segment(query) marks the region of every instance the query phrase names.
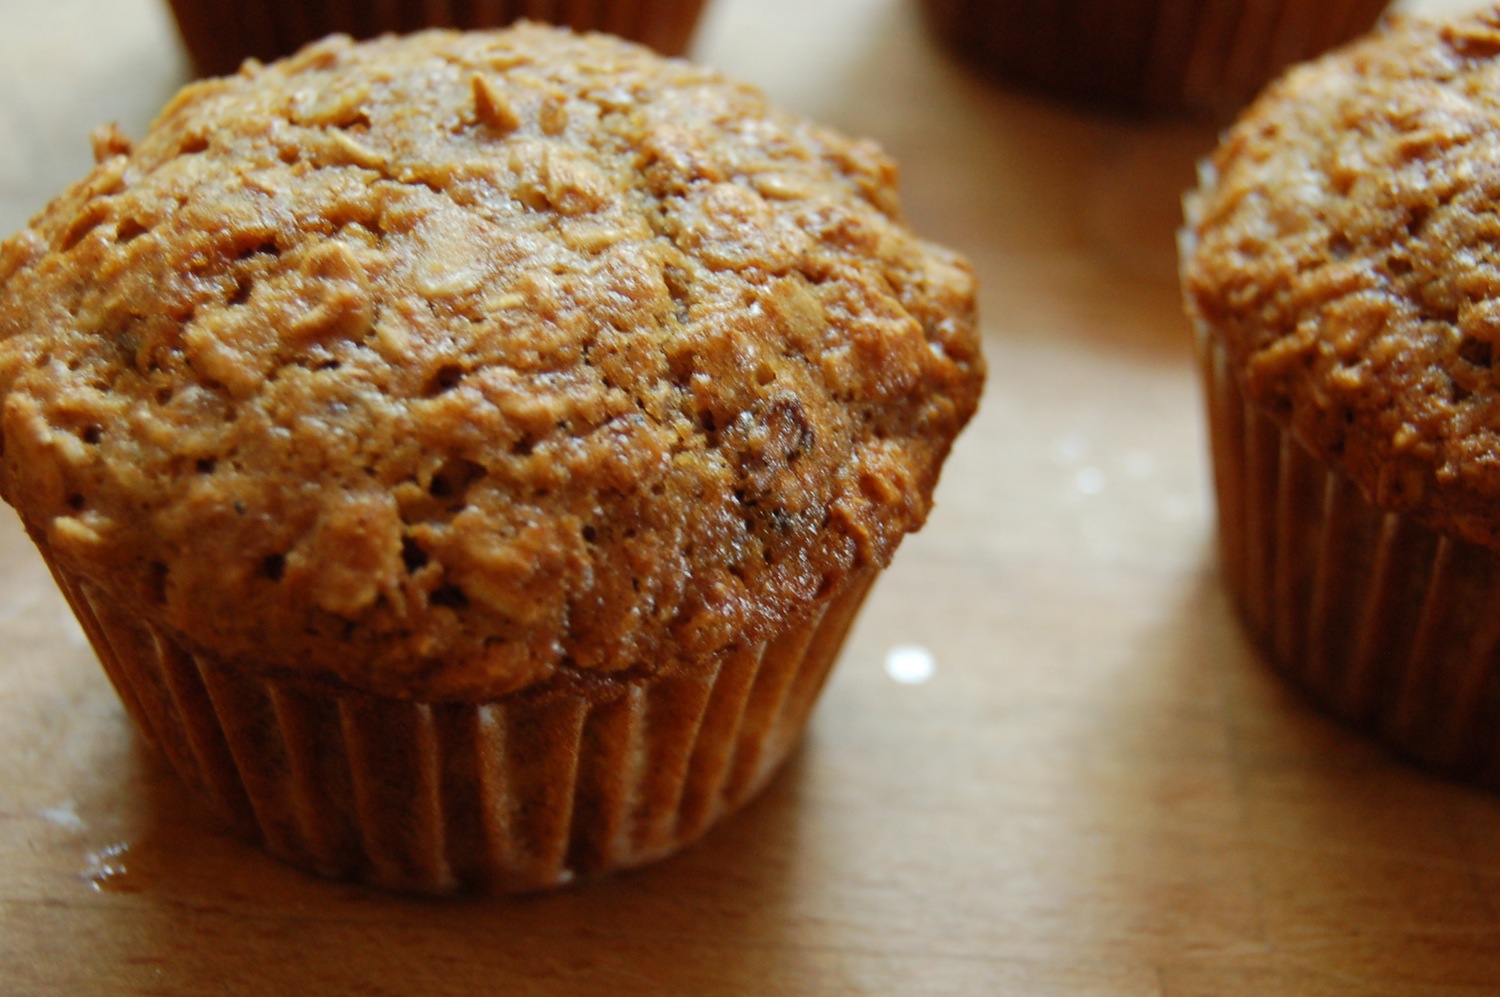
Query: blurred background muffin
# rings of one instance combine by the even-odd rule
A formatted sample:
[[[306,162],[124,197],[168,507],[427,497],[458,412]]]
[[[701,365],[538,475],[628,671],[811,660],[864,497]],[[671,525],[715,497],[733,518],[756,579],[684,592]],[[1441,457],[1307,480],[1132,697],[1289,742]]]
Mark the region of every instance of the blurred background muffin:
[[[601,31],[646,44],[666,55],[679,55],[687,48],[706,0],[436,0],[169,0],[180,32],[195,69],[202,75],[223,75],[234,71],[246,57],[266,61],[292,53],[302,45],[332,33],[345,33],[361,40],[389,32],[410,32],[433,26],[466,29],[499,27],[523,18],[566,26],[579,31]]]
[[[1374,24],[1390,0],[1003,0],[921,0],[930,25],[942,41],[978,70],[1016,85],[1094,106],[1131,111],[1204,111],[1224,113],[1239,107],[1282,69],[1359,35]]]

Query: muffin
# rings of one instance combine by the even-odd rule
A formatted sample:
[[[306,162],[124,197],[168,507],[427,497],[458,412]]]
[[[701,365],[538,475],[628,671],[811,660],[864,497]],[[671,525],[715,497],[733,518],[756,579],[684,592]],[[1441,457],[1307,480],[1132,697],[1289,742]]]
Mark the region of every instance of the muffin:
[[[289,55],[305,44],[337,32],[365,40],[386,33],[406,33],[428,28],[484,29],[501,27],[524,18],[570,27],[575,30],[606,32],[649,45],[665,55],[679,55],[687,49],[706,0],[531,0],[455,0],[435,3],[413,0],[169,0],[173,15],[193,66],[200,75],[222,75],[234,72],[247,57],[264,61]]]
[[[1334,714],[1374,733],[1409,756],[1488,783],[1500,782],[1500,560],[1500,374],[1500,230],[1494,212],[1500,155],[1500,9],[1448,23],[1394,22],[1381,34],[1288,75],[1246,112],[1205,167],[1202,187],[1190,201],[1184,272],[1187,307],[1202,348],[1225,574],[1241,615],[1275,665]]]
[[[930,24],[941,41],[981,71],[1019,85],[1092,106],[1132,111],[1229,112],[1241,106],[1284,67],[1359,35],[1373,25],[1390,0],[1234,0],[1230,2],[1160,0],[921,0]]]
[[[622,41],[530,25],[492,33],[430,32],[360,44],[333,38],[281,62],[184,89],[138,144],[109,129],[96,136],[99,165],[0,248],[0,484],[78,615],[130,714],[188,782],[276,855],[325,874],[417,891],[537,889],[668,855],[760,789],[797,738],[863,596],[904,535],[922,525],[949,444],[975,408],[983,376],[970,271],[962,258],[918,239],[899,222],[894,167],[880,150],[769,107],[758,92]]]

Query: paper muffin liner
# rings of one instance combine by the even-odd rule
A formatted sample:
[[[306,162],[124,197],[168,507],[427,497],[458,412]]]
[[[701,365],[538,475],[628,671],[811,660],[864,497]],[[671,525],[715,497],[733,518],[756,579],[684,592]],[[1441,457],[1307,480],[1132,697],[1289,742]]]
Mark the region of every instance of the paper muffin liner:
[[[632,679],[572,679],[478,703],[412,702],[356,692],[331,693],[256,675],[185,648],[169,634],[134,615],[101,589],[59,568],[39,545],[128,712],[184,780],[238,830],[256,838],[276,857],[321,874],[410,892],[519,892],[559,886],[576,878],[645,864],[679,850],[760,790],[796,743],[876,572],[861,572],[806,619],[770,641],[737,648],[693,671]]]
[[[1200,331],[1224,576],[1246,627],[1277,668],[1332,714],[1370,733],[1417,761],[1488,784],[1500,784],[1500,556],[1485,547],[1439,533],[1406,515],[1377,508],[1351,479],[1319,462],[1291,433],[1245,400],[1222,344]]]
[[[170,0],[178,28],[195,67],[202,76],[232,74],[248,56],[266,61],[288,55],[307,43],[333,33],[346,33],[362,40],[389,32],[403,33],[436,26],[463,29],[498,28],[522,18],[567,26],[579,31],[602,31],[643,43],[666,55],[678,55],[686,50],[706,0],[320,0]]]
[[[1029,87],[1095,105],[1138,110],[1192,109],[1230,112],[1244,103],[1282,69],[1355,37],[1374,26],[1389,0],[1132,0],[920,0],[940,38],[978,68]]]

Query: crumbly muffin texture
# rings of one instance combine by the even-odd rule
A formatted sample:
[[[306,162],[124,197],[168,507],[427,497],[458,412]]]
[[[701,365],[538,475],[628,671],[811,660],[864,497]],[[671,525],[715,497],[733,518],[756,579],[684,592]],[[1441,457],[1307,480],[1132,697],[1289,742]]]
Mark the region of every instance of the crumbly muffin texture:
[[[526,25],[499,33],[434,32],[358,45],[336,38],[281,62],[186,88],[138,144],[109,129],[96,135],[97,168],[0,248],[0,395],[3,399],[3,494],[56,563],[178,636],[185,647],[279,676],[425,699],[497,695],[565,675],[584,683],[669,668],[774,633],[860,568],[886,563],[903,534],[923,524],[942,459],[975,405],[982,380],[970,271],[960,257],[916,239],[899,221],[893,166],[873,144],[850,140],[770,107],[756,91],[615,40]]]
[[[1372,38],[1289,74],[1242,117],[1210,163],[1205,184],[1192,203],[1185,285],[1189,312],[1223,343],[1252,403],[1284,421],[1312,452],[1349,475],[1382,508],[1409,513],[1435,529],[1500,548],[1500,380],[1500,218],[1500,8],[1449,23],[1397,21]]]

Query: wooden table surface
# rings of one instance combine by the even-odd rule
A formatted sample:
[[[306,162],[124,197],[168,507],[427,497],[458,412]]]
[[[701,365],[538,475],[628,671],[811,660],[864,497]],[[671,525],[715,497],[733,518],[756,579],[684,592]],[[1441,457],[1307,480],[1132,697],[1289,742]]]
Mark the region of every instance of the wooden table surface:
[[[1232,618],[1217,576],[1197,388],[1176,289],[1173,239],[1179,193],[1215,137],[1213,125],[1115,122],[984,87],[935,52],[907,0],[717,0],[696,48],[698,57],[765,88],[781,102],[883,143],[903,163],[907,215],[928,236],[968,251],[980,273],[991,378],[982,410],[948,465],[930,526],[906,543],[867,607],[800,750],[761,798],[685,854],[652,868],[543,897],[425,902],[310,878],[223,834],[134,735],[83,638],[8,509],[0,524],[0,994],[476,993],[1262,995],[1444,995],[1500,993],[1500,796],[1431,778],[1316,715],[1268,674]],[[137,135],[186,74],[165,10],[151,0],[0,0],[0,228],[9,233],[89,165],[87,130],[108,119]]]

